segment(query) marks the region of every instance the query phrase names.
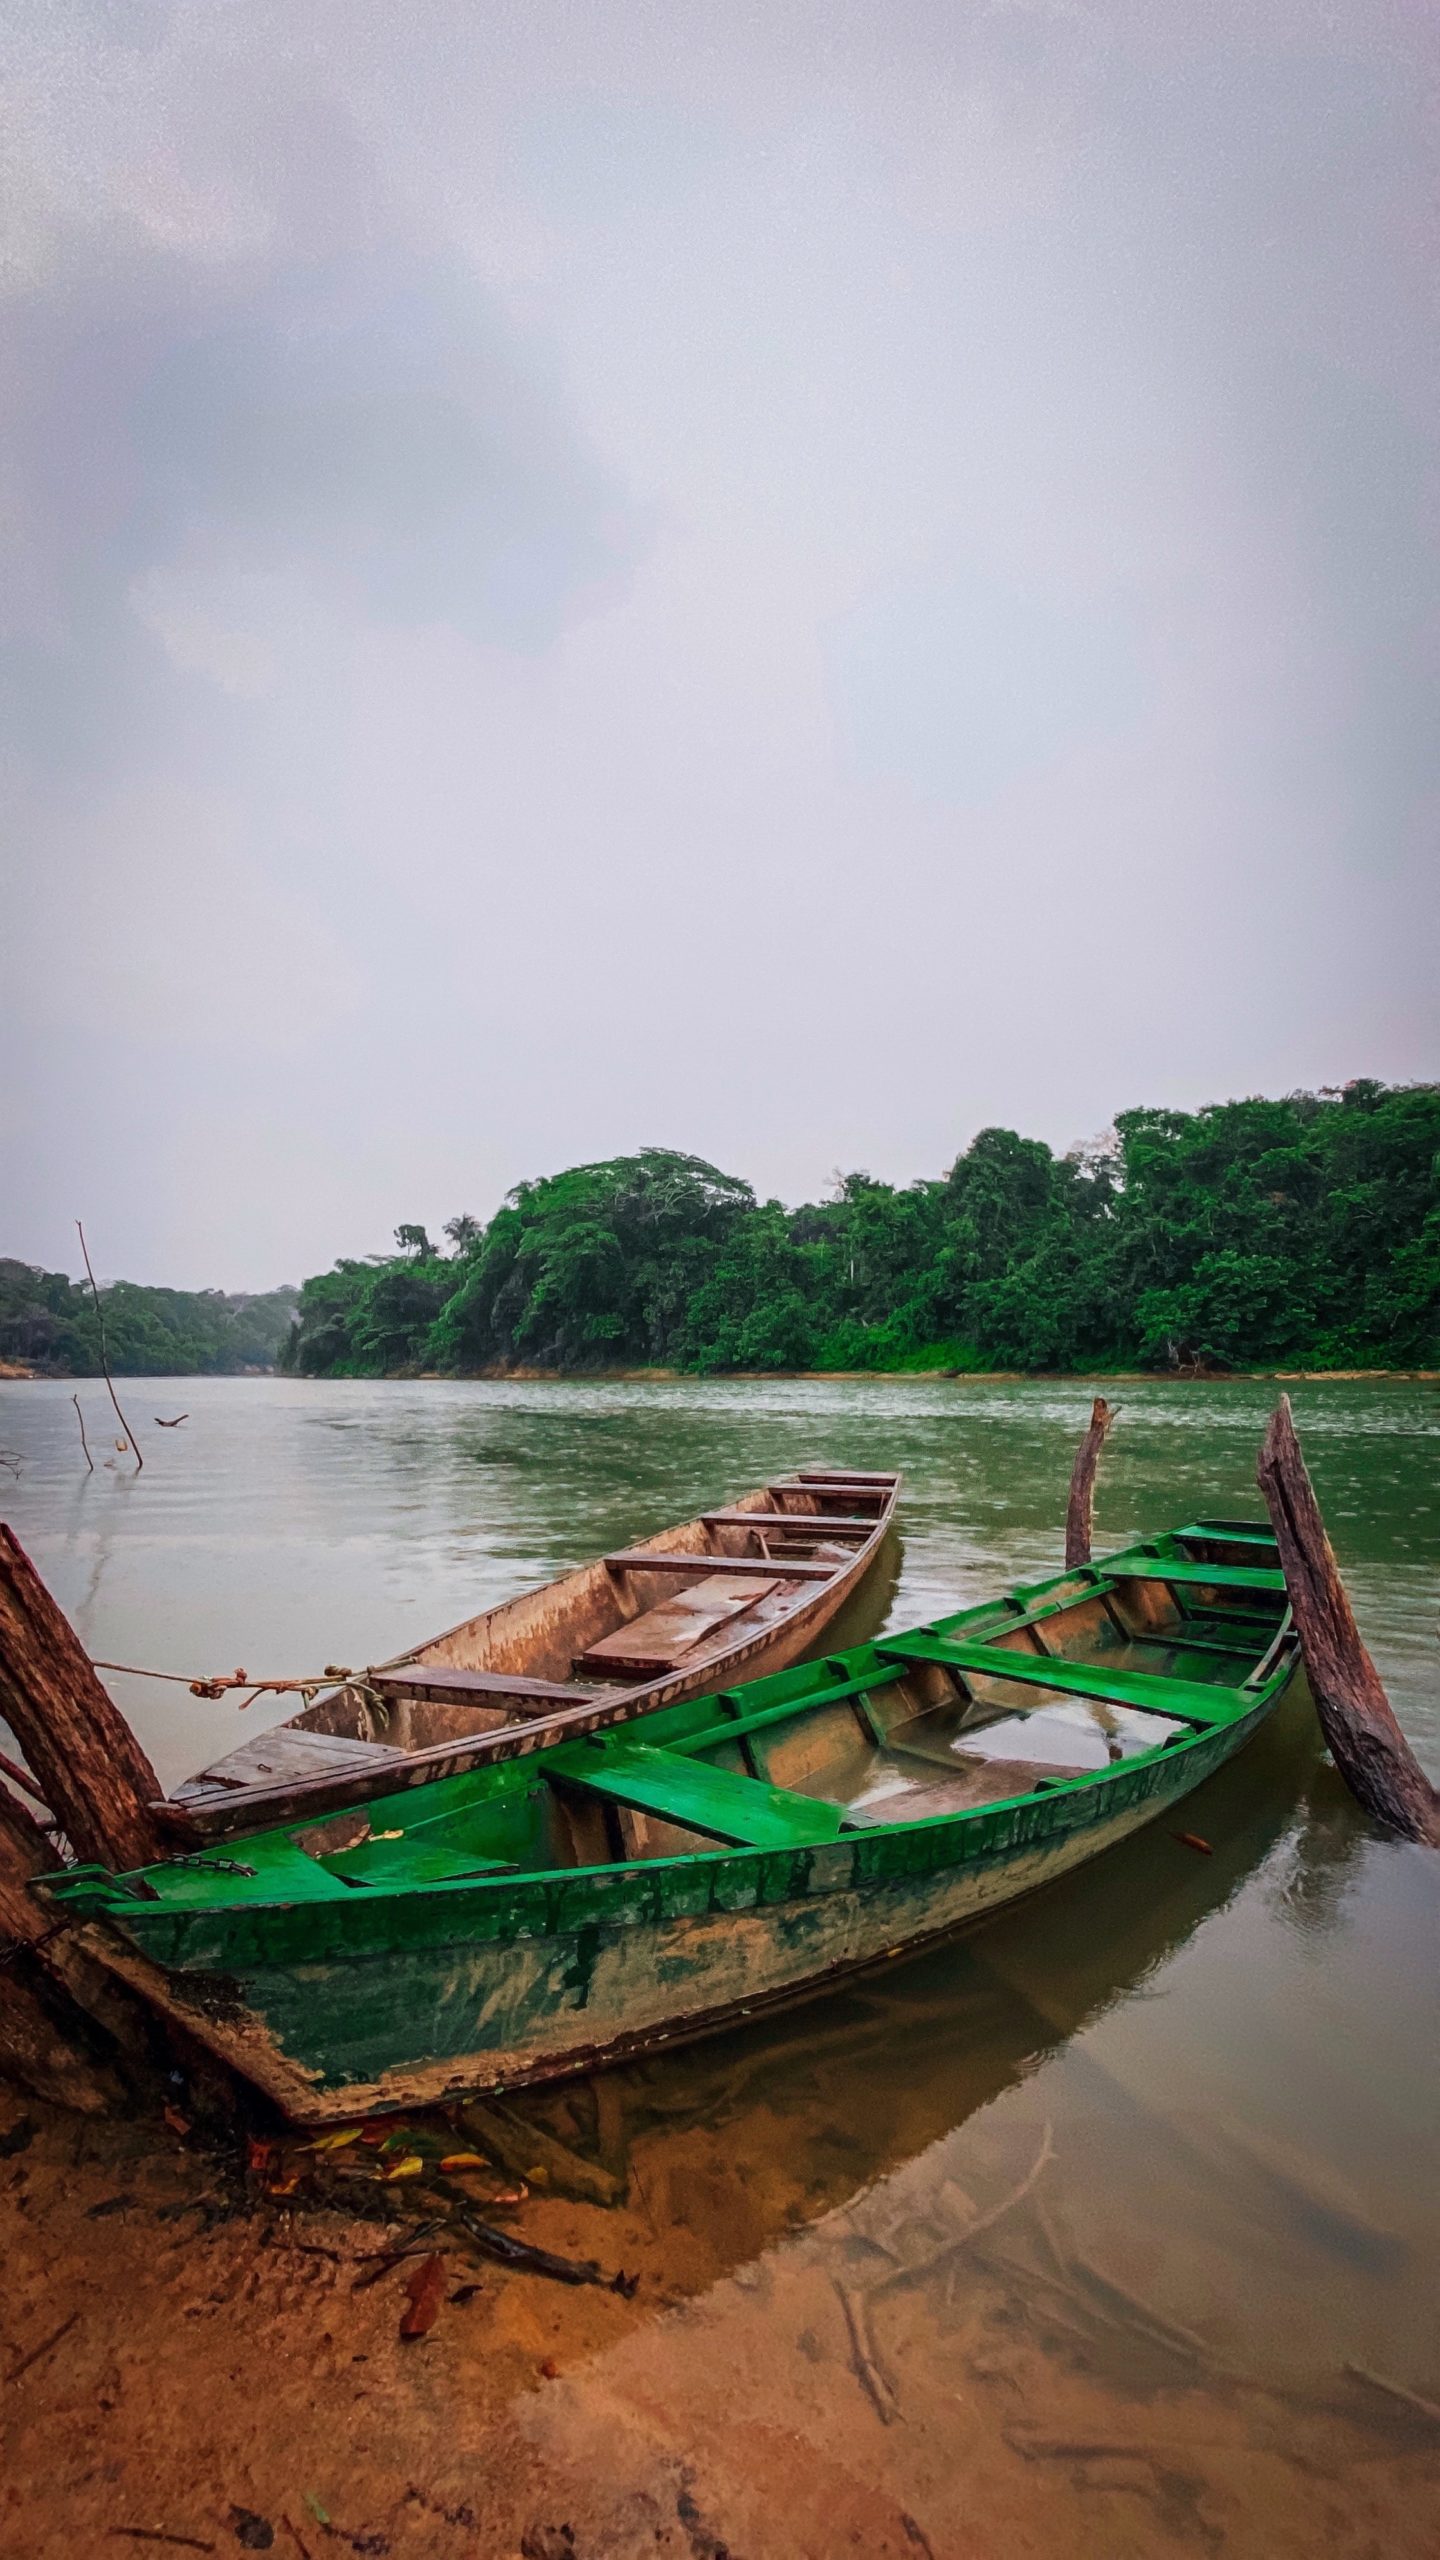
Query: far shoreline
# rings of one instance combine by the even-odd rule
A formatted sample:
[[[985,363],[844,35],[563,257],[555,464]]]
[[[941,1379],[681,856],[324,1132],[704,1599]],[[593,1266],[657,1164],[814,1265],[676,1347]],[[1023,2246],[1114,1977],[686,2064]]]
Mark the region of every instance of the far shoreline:
[[[969,1385],[1041,1383],[1055,1385],[1170,1384],[1204,1386],[1243,1382],[1313,1383],[1388,1380],[1399,1382],[1440,1383],[1440,1368],[1345,1367],[1341,1368],[1243,1368],[1191,1372],[1113,1368],[1055,1371],[928,1369],[689,1371],[664,1366],[575,1369],[511,1366],[439,1372],[402,1368],[370,1375],[303,1373],[253,1367],[236,1371],[114,1371],[115,1376],[137,1384],[148,1378],[222,1379],[235,1383],[277,1378],[299,1384],[371,1384],[548,1383],[586,1385],[632,1383],[879,1383],[940,1382]],[[47,1372],[15,1361],[0,1361],[0,1381],[75,1386],[100,1383],[101,1373]]]

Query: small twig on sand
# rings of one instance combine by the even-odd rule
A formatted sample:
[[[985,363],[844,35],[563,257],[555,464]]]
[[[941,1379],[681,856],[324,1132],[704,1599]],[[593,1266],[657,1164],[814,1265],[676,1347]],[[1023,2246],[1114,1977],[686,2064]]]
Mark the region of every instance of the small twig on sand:
[[[94,1473],[94,1460],[89,1448],[82,1411],[77,1393],[72,1395],[72,1403],[77,1414],[83,1450],[89,1471]]]
[[[1133,2325],[1148,2333],[1173,2352],[1200,2359],[1209,2359],[1211,2351],[1197,2333],[1173,2321],[1076,2251],[1069,2262],[1079,2276],[1102,2297],[1126,2314]]]
[[[1440,2404],[1377,2372],[1354,2362],[1347,2361],[1343,2369],[1345,2373],[1426,2420],[1433,2426],[1440,2427]]]
[[[1013,2210],[1029,2194],[1054,2154],[1051,2122],[1046,2121],[1035,2161],[1022,2179],[1001,2201],[980,2214],[924,2261],[899,2267],[878,2279],[867,2291],[871,2298],[919,2281],[923,2282]]]
[[[301,2560],[311,2560],[311,2555],[295,2524],[288,2514],[282,2512],[280,2520],[292,2537],[301,2556]]]
[[[96,1310],[101,1361],[107,1387],[114,1410],[136,1459],[137,1473],[143,1469],[143,1456],[133,1433],[119,1405],[110,1371],[102,1303],[88,1252],[82,1223],[77,1219],[76,1223]]]
[[[462,2209],[451,2215],[452,2227],[464,2233],[482,2254],[519,2272],[533,2273],[573,2286],[595,2286],[627,2297],[635,2292],[637,2281],[620,2272],[609,2278],[595,2261],[572,2260],[534,2244],[523,2242]]]
[[[108,2528],[120,2542],[168,2542],[175,2549],[184,2552],[214,2552],[213,2542],[202,2542],[199,2534],[159,2534],[152,2524],[111,2524]]]
[[[159,2534],[152,2524],[110,2524],[108,2531],[120,2542],[168,2542],[175,2549],[184,2552],[214,2552],[213,2542],[202,2542],[199,2534]]]
[[[879,2363],[873,2348],[864,2296],[847,2288],[838,2276],[832,2275],[831,2280],[843,2313],[849,2340],[851,2368],[884,2425],[892,2424],[898,2412],[897,2395]]]
[[[13,2383],[28,2371],[57,2345],[76,2324],[80,2316],[78,2311],[72,2314],[61,2325],[14,2364],[5,2378],[8,2383]]]

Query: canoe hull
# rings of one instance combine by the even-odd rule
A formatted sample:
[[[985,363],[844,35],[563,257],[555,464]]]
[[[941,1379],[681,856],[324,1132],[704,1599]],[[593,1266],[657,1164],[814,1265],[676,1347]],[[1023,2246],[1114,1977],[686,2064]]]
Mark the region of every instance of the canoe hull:
[[[85,1931],[99,1953],[301,2122],[320,2123],[564,2077],[815,1992],[848,1973],[952,1932],[1060,1878],[1169,1811],[1246,1744],[1284,1693],[1288,1669],[1242,1718],[1121,1767],[1102,1782],[995,1805],[982,1813],[859,1832],[815,1848],[658,1860],[605,1875],[584,1869],[498,1894],[445,1885],[395,1904],[390,1898],[188,1913],[146,1909]],[[416,2020],[425,2019],[425,2052],[416,2052]]]
[[[183,1840],[216,1839],[269,1822],[307,1818],[519,1756],[709,1693],[729,1683],[773,1676],[821,1650],[892,1543],[900,1477],[874,1477],[874,1525],[824,1580],[796,1582],[781,1614],[699,1643],[681,1666],[648,1679],[634,1678],[592,1705],[553,1700],[526,1713],[492,1711],[466,1717],[417,1705],[390,1701],[379,1714],[363,1690],[343,1685],[262,1738],[256,1749],[315,1734],[368,1746],[368,1757],[348,1772],[329,1764],[318,1776],[266,1783],[233,1774],[246,1754],[232,1753],[181,1786],[172,1802],[157,1807]],[[375,1670],[423,1674],[440,1667],[565,1681],[575,1655],[617,1624],[614,1590],[604,1564],[597,1562],[496,1605]],[[651,1548],[694,1554],[697,1576],[718,1557],[702,1516],[654,1535],[629,1552],[639,1559]],[[772,1501],[768,1486],[740,1496],[721,1535],[733,1549],[744,1544],[740,1515]],[[784,1480],[786,1490],[838,1503],[841,1487]],[[796,1524],[824,1526],[819,1509]],[[381,1763],[376,1744],[386,1745],[391,1756]]]

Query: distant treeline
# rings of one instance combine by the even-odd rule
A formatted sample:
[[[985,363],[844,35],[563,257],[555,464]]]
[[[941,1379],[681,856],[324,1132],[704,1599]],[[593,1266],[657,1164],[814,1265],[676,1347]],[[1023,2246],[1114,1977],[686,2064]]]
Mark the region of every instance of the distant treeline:
[[[260,1295],[187,1292],[120,1281],[101,1289],[109,1363],[115,1374],[231,1373],[274,1366],[291,1330],[297,1305],[297,1290],[285,1287]],[[11,1259],[0,1259],[0,1359],[58,1376],[98,1375],[102,1367],[95,1305],[88,1284]]]
[[[1440,1085],[1389,1088],[1365,1079],[1340,1090],[1219,1104],[1191,1114],[1142,1108],[1123,1113],[1106,1143],[1062,1156],[1005,1128],[984,1129],[945,1175],[898,1188],[859,1172],[842,1177],[829,1200],[789,1210],[698,1159],[656,1148],[520,1185],[489,1223],[452,1218],[440,1250],[418,1224],[397,1227],[394,1255],[344,1261],[305,1284],[282,1366],[305,1375],[662,1365],[693,1371],[1071,1369],[1139,1366],[1430,1366],[1440,1353]]]

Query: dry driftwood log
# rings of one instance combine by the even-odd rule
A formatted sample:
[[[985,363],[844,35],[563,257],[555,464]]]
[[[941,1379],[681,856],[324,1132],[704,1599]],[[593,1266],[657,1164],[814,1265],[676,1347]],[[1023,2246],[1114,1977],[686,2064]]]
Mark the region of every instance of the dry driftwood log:
[[[9,1527],[0,1523],[0,1713],[12,1729],[40,1791],[80,1860],[93,1860],[121,1870],[145,1864],[165,1854],[168,1841],[150,1806],[162,1793],[153,1768],[98,1677],[87,1653]]]
[[[1393,1713],[1377,1671],[1361,1639],[1300,1448],[1288,1397],[1282,1395],[1265,1436],[1256,1475],[1270,1514],[1309,1681],[1325,1739],[1339,1769],[1360,1804],[1389,1830],[1409,1839],[1440,1847],[1440,1796],[1424,1775]]]
[[[1073,1469],[1066,1516],[1065,1561],[1066,1568],[1089,1563],[1092,1555],[1094,1486],[1101,1448],[1120,1408],[1112,1408],[1102,1396],[1094,1399],[1090,1423],[1082,1440]]]

